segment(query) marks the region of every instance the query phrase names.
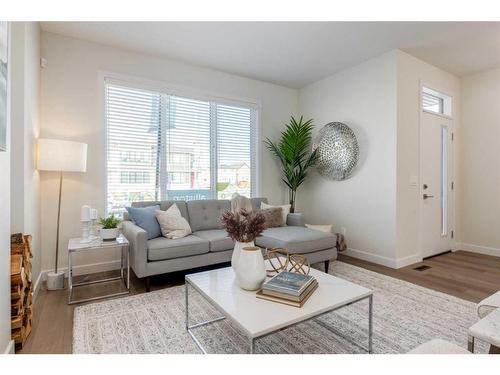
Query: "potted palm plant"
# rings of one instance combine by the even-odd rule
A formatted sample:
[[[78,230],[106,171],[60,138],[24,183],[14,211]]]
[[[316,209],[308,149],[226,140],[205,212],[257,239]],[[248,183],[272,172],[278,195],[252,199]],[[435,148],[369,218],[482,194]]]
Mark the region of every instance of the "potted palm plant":
[[[282,180],[289,189],[290,214],[295,212],[295,206],[297,190],[305,180],[307,176],[308,169],[316,164],[318,158],[317,154],[317,150],[312,150],[312,138],[313,120],[311,119],[304,121],[302,115],[298,121],[292,116],[284,131],[281,134],[280,140],[276,143],[267,138],[265,143],[268,148],[280,161],[282,168]]]
[[[117,238],[119,234],[119,229],[118,227],[121,222],[121,220],[116,217],[112,214],[106,218],[100,218],[99,224],[102,226],[100,230],[100,235],[103,240],[113,240]]]

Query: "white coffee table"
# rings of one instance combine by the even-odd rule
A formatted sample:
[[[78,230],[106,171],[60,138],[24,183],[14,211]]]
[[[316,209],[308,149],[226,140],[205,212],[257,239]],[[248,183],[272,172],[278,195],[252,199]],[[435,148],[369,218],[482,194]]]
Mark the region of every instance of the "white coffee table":
[[[228,318],[242,330],[248,338],[249,344],[249,352],[254,353],[255,340],[305,321],[312,319],[365,299],[369,299],[368,320],[368,353],[372,353],[373,317],[373,295],[371,290],[353,283],[317,270],[311,269],[310,273],[317,279],[319,286],[302,308],[295,307],[256,298],[255,292],[245,291],[238,287],[235,280],[235,275],[231,267],[187,275],[185,276],[186,329],[200,350],[206,355],[206,351],[194,333],[194,329]],[[224,316],[215,319],[190,325],[189,318],[189,287],[193,288]],[[333,328],[326,325],[321,321],[317,321],[325,328],[339,335]]]
[[[473,353],[475,344],[475,339],[478,339],[484,341],[493,346],[500,347],[500,308],[498,308],[490,313],[482,319],[477,322],[469,328],[468,333],[468,350]]]

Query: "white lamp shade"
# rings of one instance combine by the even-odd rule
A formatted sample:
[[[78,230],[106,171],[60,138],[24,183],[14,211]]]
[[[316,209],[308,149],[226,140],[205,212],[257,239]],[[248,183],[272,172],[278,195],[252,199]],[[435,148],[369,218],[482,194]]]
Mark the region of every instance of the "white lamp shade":
[[[87,150],[87,144],[78,142],[52,139],[38,139],[37,164],[37,169],[43,171],[83,172],[86,172]]]

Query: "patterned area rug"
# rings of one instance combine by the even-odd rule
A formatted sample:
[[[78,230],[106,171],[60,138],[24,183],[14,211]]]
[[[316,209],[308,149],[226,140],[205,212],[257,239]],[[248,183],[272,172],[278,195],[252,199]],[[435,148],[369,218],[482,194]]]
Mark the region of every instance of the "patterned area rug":
[[[475,304],[438,292],[338,261],[331,268],[330,273],[374,290],[374,326],[373,347],[374,353],[404,353],[422,343],[434,338],[442,338],[466,348],[467,330],[476,320]],[[184,285],[148,293],[77,307],[74,314],[73,353],[199,353],[198,349],[184,328]],[[367,347],[367,300],[255,341],[255,353],[367,353],[364,349],[350,342],[359,343],[362,347]],[[245,353],[248,349],[248,341],[234,325],[224,320],[196,330],[197,337],[209,353]],[[195,292],[190,297],[190,310],[191,324],[217,317],[218,313]],[[349,337],[349,341],[325,329],[324,325],[333,326],[343,337]],[[486,345],[478,344],[477,352],[487,352]]]

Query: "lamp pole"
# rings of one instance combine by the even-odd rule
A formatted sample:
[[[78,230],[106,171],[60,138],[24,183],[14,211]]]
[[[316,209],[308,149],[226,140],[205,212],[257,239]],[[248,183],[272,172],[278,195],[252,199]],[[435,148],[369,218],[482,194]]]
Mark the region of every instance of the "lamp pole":
[[[61,205],[62,185],[62,171],[60,171],[59,174],[59,187],[58,208],[57,224],[56,245],[55,266],[55,272],[57,275],[58,269],[58,260],[59,242],[59,238],[60,218]]]

